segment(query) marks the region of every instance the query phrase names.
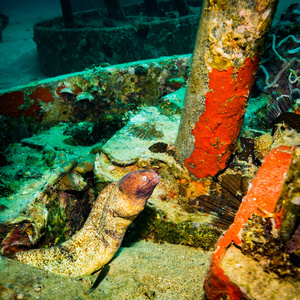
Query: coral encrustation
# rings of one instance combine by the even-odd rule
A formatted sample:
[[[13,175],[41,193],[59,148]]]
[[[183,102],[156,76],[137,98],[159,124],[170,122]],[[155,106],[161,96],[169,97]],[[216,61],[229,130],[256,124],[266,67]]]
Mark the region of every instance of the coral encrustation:
[[[184,163],[188,170],[198,178],[203,178],[209,176],[213,176],[219,171],[225,168],[225,165],[233,150],[243,122],[249,91],[255,79],[255,73],[259,64],[259,59],[256,57],[252,58],[247,58],[243,66],[239,68],[237,72],[232,66],[226,70],[213,69],[209,75],[209,90],[206,95],[205,110],[196,124],[192,132],[195,138],[194,149],[190,157],[185,159]]]

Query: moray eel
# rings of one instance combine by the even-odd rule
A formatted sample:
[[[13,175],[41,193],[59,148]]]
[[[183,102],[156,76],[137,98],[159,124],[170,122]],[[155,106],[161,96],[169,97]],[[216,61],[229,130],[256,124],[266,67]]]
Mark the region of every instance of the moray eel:
[[[92,273],[100,269],[110,261],[120,246],[126,231],[128,227],[137,216],[143,209],[148,199],[159,182],[159,176],[152,170],[138,171],[131,172],[126,175],[118,182],[112,183],[105,188],[97,198],[87,220],[82,229],[65,242],[60,245],[45,249],[34,249],[15,253],[13,258],[24,263],[45,269],[51,272],[62,275],[74,277]]]

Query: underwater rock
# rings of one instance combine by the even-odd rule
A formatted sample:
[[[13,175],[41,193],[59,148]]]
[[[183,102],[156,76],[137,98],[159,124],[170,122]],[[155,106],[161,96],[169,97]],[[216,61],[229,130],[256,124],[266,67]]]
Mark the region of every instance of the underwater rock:
[[[208,300],[226,298],[235,299],[295,299],[299,294],[299,266],[294,263],[288,252],[289,241],[294,235],[295,229],[295,223],[286,221],[299,218],[299,210],[286,212],[286,209],[298,194],[300,152],[298,147],[281,146],[270,151],[261,165],[249,191],[243,200],[233,223],[223,237],[216,244],[211,263],[211,267],[204,284]],[[287,240],[285,240],[281,230],[285,233],[289,232]],[[277,274],[273,273],[274,269],[277,269]],[[267,284],[266,289],[260,288]],[[286,296],[277,296],[286,293]],[[258,259],[257,263],[252,257]],[[269,270],[268,274],[263,270]],[[274,285],[274,289],[269,287]]]
[[[155,143],[148,148],[151,152],[156,153],[164,153],[166,152],[168,148],[168,144],[162,142],[159,142]]]
[[[94,193],[91,188],[93,184],[93,160],[94,156],[71,157],[62,152],[57,154],[55,161],[57,167],[53,170],[37,166],[43,165],[43,161],[40,158],[34,167],[27,167],[27,161],[24,162],[25,165],[14,172],[16,179],[12,178],[9,183],[1,179],[0,183],[1,203],[3,204],[0,216],[1,220],[0,225],[0,238],[5,240],[5,252],[11,252],[10,248],[15,249],[18,247],[28,246],[28,240],[31,246],[41,242],[40,237],[43,236],[43,241],[44,245],[48,246],[60,240],[65,240],[70,233],[74,233],[86,218],[94,199]],[[44,147],[45,153],[51,154],[56,152],[53,147]],[[30,229],[35,238],[25,238]],[[22,224],[29,224],[24,231],[17,231],[22,228]],[[39,158],[44,154],[40,153]]]
[[[174,144],[174,140],[177,133],[180,120],[180,115],[166,116],[161,113],[158,108],[151,106],[141,108],[139,113],[130,118],[127,124],[113,136],[103,145],[102,150],[104,152],[109,156],[113,163],[125,165],[136,163],[140,157],[156,157],[162,159],[162,154],[158,153],[154,153],[149,150],[149,147],[155,142],[161,142],[170,145]],[[165,159],[166,161],[168,154],[164,153]]]
[[[3,240],[1,244],[2,248],[1,250],[2,254],[8,256],[18,251],[28,250],[35,242],[36,237],[36,233],[31,223],[24,222],[16,225],[8,234]]]
[[[69,162],[63,164],[63,168],[67,171],[62,176],[60,180],[56,186],[57,190],[62,191],[84,191],[88,184],[85,180],[84,175],[89,172],[93,171],[94,165],[94,156],[86,156],[84,157],[79,157],[78,160]],[[64,173],[63,169],[61,173]]]

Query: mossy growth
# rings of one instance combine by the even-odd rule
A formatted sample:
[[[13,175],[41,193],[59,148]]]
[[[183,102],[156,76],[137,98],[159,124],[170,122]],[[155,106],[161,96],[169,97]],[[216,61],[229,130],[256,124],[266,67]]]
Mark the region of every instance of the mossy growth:
[[[68,231],[67,223],[67,219],[65,209],[59,205],[59,201],[52,201],[50,205],[48,205],[48,212],[46,225],[45,230],[45,234],[46,240],[42,242],[45,244],[45,248],[50,247],[54,245],[57,245],[63,242],[67,239],[66,235]]]
[[[178,244],[185,245],[206,250],[212,250],[215,244],[222,233],[222,231],[208,224],[203,223],[201,224],[192,220],[188,220],[176,223],[166,219],[164,212],[151,207],[147,206],[143,212],[139,215],[129,228],[125,236],[122,246],[128,246],[132,243],[142,239],[150,240],[159,243],[167,242],[173,244]]]
[[[258,214],[253,214],[245,226],[242,235],[242,249],[243,253],[257,260],[264,269],[275,273],[281,277],[292,276],[298,281],[300,277],[300,268],[290,254],[288,248],[279,237],[275,226],[275,222],[273,218],[269,217],[264,218]]]

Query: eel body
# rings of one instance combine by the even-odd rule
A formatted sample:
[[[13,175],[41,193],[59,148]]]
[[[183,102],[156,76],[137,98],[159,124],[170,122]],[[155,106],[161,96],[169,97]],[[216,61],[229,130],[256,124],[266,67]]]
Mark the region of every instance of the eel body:
[[[150,170],[141,171],[139,170],[131,172],[126,175],[118,182],[113,183],[106,187],[97,198],[87,220],[81,230],[79,231],[68,240],[60,245],[45,249],[34,249],[15,253],[14,259],[30,265],[42,268],[57,274],[74,277],[92,273],[100,269],[110,261],[120,246],[126,231],[128,227],[139,213],[143,210],[147,200],[151,195],[155,187],[159,182],[159,177],[154,171]]]

